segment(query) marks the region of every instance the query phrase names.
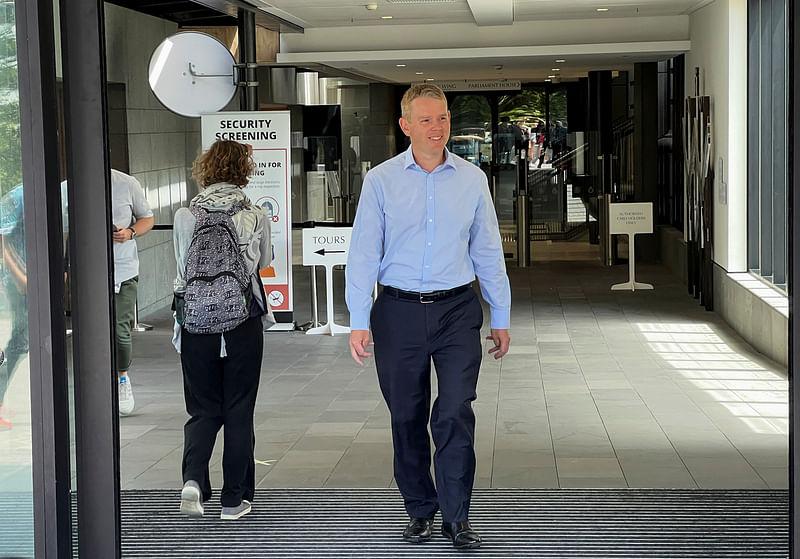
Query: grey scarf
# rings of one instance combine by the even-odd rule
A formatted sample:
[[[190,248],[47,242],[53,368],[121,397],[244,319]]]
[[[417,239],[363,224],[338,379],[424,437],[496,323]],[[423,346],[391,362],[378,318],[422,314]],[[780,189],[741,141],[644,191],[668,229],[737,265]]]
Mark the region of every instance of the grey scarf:
[[[190,202],[190,206],[197,206],[208,211],[227,211],[234,208],[238,211],[244,209],[252,209],[253,205],[247,196],[240,187],[226,183],[218,183],[209,186],[201,190]]]

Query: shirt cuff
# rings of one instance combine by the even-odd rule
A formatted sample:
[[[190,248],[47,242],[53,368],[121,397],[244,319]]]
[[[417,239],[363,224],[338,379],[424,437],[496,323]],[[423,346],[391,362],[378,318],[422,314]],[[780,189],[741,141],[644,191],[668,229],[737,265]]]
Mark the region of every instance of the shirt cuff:
[[[350,330],[369,330],[369,311],[365,312],[351,312],[350,317]]]
[[[491,307],[491,329],[509,329],[510,321],[510,308],[497,308]]]

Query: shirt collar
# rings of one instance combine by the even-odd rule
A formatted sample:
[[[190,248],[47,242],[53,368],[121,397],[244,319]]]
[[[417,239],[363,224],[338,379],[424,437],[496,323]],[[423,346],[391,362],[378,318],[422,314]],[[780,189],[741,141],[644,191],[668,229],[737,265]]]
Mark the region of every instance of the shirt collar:
[[[414,159],[411,145],[409,146],[405,152],[404,157],[404,169],[406,170],[412,167],[416,167],[417,169],[421,169]],[[454,160],[455,156],[445,147],[444,149],[445,155],[445,161],[437,168],[445,168],[449,167],[455,169],[456,164]]]

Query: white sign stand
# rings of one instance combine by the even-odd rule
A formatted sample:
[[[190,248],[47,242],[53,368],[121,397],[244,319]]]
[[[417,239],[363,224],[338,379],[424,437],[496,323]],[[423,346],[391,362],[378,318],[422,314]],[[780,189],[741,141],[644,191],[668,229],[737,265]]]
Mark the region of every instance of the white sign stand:
[[[609,219],[609,226],[610,234],[628,234],[629,258],[629,281],[613,285],[610,290],[650,290],[654,289],[652,284],[635,281],[635,247],[634,242],[636,234],[653,233],[652,203],[618,203],[610,204]]]
[[[346,264],[352,232],[352,227],[340,227],[332,228],[316,227],[303,230],[303,266],[324,266],[326,270],[326,305],[328,322],[321,326],[307,330],[306,335],[321,334],[328,334],[332,336],[336,334],[348,334],[351,328],[334,323],[333,270],[333,266]]]

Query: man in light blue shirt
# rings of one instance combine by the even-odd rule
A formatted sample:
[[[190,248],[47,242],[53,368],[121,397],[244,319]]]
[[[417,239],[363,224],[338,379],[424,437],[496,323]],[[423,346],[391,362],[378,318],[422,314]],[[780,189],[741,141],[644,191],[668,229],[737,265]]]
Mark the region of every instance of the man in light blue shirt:
[[[485,176],[480,169],[445,150],[450,132],[450,115],[443,91],[433,84],[412,85],[402,99],[400,127],[411,140],[410,149],[372,169],[365,177],[353,231],[346,271],[346,299],[351,317],[350,351],[355,361],[363,365],[372,332],[380,387],[391,413],[394,450],[394,475],[410,519],[402,537],[410,542],[430,540],[436,510],[442,511],[442,533],[458,548],[478,548],[482,540],[469,524],[469,508],[475,470],[474,435],[475,417],[470,403],[475,399],[482,349],[480,330],[483,321],[482,306],[471,284],[477,276],[482,294],[491,309],[491,354],[499,360],[509,349],[510,291],[496,216]],[[439,395],[430,410],[430,378],[432,359],[436,370]],[[431,431],[436,449],[434,459],[436,483],[430,475],[429,413]],[[384,288],[373,306],[372,293],[376,280]]]

